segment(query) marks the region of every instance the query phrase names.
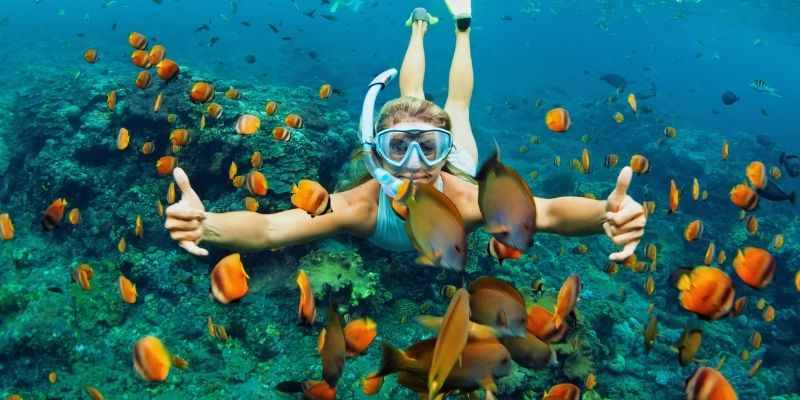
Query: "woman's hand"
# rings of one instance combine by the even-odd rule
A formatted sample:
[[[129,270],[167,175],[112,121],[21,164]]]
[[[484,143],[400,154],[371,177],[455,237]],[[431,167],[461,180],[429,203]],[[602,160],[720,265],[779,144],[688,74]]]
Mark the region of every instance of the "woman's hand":
[[[202,222],[205,218],[204,207],[199,197],[192,188],[187,175],[181,168],[175,168],[173,172],[174,180],[181,192],[181,200],[176,203],[169,206],[166,210],[166,220],[164,226],[170,233],[172,239],[178,241],[179,246],[183,248],[190,253],[199,256],[204,256],[208,255],[208,251],[198,246],[203,236],[203,226]]]
[[[619,174],[615,190],[610,194],[606,202],[606,221],[603,225],[606,234],[615,244],[623,246],[622,251],[610,254],[609,259],[613,261],[621,261],[633,254],[643,235],[646,219],[642,205],[626,194],[632,178],[632,168],[625,166]]]

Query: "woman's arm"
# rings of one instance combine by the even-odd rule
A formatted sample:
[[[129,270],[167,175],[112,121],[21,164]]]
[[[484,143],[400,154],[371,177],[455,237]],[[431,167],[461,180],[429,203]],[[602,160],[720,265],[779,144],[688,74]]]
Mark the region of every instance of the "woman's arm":
[[[365,229],[364,225],[365,217],[354,212],[363,212],[363,206],[359,207],[353,200],[352,192],[331,194],[331,207],[333,212],[312,218],[308,213],[298,208],[270,214],[262,214],[246,211],[239,211],[223,213],[206,213],[206,217],[202,224],[203,228],[202,240],[223,247],[236,251],[249,252],[280,248],[304,243],[342,233],[362,234]]]
[[[603,225],[606,220],[606,201],[569,196],[549,199],[535,197],[536,211],[536,231],[541,232],[554,233],[566,236],[583,236],[604,232]]]

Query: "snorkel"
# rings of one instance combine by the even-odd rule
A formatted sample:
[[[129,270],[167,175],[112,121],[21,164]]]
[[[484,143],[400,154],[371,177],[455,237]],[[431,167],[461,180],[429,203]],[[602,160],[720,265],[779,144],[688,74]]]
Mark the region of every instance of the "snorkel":
[[[375,143],[373,134],[374,126],[374,108],[376,99],[378,94],[398,73],[397,69],[391,68],[376,76],[369,85],[368,90],[363,103],[359,127],[362,138],[362,144],[363,158],[366,166],[371,175],[376,179],[383,189],[386,194],[393,198],[396,197],[397,193],[402,181],[395,177],[380,166],[375,150]]]

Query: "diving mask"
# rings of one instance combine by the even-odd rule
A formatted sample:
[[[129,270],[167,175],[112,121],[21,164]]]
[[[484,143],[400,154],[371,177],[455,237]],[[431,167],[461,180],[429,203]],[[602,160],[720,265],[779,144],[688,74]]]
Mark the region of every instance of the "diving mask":
[[[381,130],[374,135],[375,147],[384,162],[395,168],[418,168],[422,165],[413,165],[415,159],[417,164],[421,163],[430,168],[435,168],[442,165],[446,160],[452,148],[452,134],[447,130],[424,124],[410,129],[392,128]]]

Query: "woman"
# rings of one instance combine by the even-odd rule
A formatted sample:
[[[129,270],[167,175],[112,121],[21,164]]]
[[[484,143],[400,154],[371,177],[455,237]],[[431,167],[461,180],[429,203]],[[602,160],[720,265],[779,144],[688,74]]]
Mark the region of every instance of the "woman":
[[[423,38],[429,25],[437,21],[422,8],[415,9],[407,23],[411,28],[411,37],[399,75],[401,97],[387,103],[382,109],[373,136],[370,106],[366,125],[362,115],[367,165],[377,179],[370,179],[354,188],[330,195],[332,212],[312,218],[303,210],[295,209],[269,214],[240,211],[221,213],[205,212],[201,201],[192,188],[184,171],[176,167],[173,178],[182,192],[181,201],[167,208],[165,227],[182,248],[193,254],[203,256],[209,253],[198,245],[203,241],[237,251],[255,251],[285,247],[344,233],[366,238],[380,247],[397,251],[413,250],[403,222],[392,210],[388,194],[392,194],[392,184],[406,178],[433,185],[453,201],[463,217],[468,233],[484,224],[478,204],[478,186],[470,179],[466,180],[457,176],[475,176],[477,149],[469,121],[469,109],[473,88],[473,75],[469,41],[471,13],[469,0],[446,0],[456,23],[456,44],[450,71],[448,96],[443,110],[424,98],[423,83],[425,64]],[[575,236],[605,232],[615,244],[625,247],[608,257],[612,260],[621,260],[632,254],[643,234],[646,221],[641,205],[626,194],[632,171],[627,167],[620,173],[615,190],[605,202],[580,197],[536,198],[536,231]]]

